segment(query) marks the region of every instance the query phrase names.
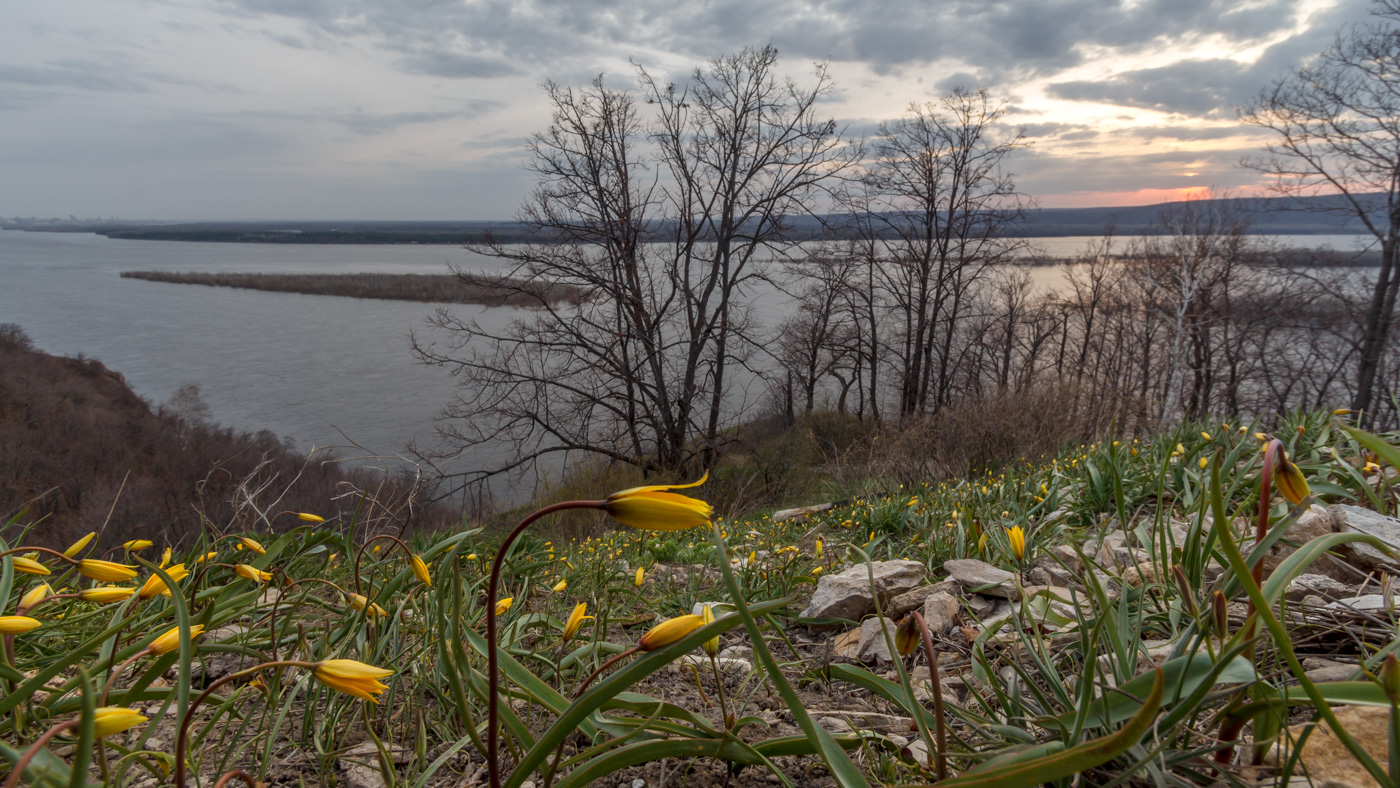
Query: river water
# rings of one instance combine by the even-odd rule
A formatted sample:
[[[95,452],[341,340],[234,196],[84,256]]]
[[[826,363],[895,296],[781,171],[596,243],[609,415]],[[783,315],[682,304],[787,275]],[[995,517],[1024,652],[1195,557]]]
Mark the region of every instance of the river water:
[[[242,430],[270,430],[304,448],[357,444],[376,455],[394,455],[411,440],[432,443],[434,417],[452,394],[454,382],[443,370],[416,363],[409,349],[409,332],[427,332],[425,321],[435,305],[159,283],[119,278],[123,270],[332,273],[368,272],[443,273],[449,263],[471,270],[490,268],[491,260],[448,245],[264,245],[112,240],[98,235],[0,231],[0,323],[18,323],[42,350],[55,354],[92,356],[123,375],[135,392],[156,404],[165,401],[183,384],[196,383],[216,423]],[[457,314],[501,325],[520,314],[515,309],[452,305]],[[1302,247],[1356,248],[1358,236],[1298,236],[1284,241]],[[1084,248],[1087,238],[1033,239],[1045,255],[1070,256]],[[1058,268],[1030,268],[1038,287],[1050,288],[1061,280]],[[491,456],[462,458],[468,466],[491,461]]]

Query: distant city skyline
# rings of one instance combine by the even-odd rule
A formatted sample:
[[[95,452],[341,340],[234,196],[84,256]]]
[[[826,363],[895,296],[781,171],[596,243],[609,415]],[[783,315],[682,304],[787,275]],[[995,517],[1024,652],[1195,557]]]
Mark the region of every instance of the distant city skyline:
[[[0,46],[0,216],[115,216],[130,220],[347,219],[510,219],[533,185],[524,141],[550,121],[542,80],[577,86],[604,72],[614,88],[633,84],[631,58],[661,78],[679,81],[708,57],[772,42],[781,52],[781,71],[805,81],[815,60],[827,60],[836,86],[824,110],[858,137],[899,116],[910,102],[934,100],[956,87],[985,88],[1008,101],[1008,123],[1025,129],[1030,145],[1007,161],[1021,189],[1045,207],[1137,205],[1179,199],[1206,187],[1257,194],[1262,176],[1235,165],[1268,138],[1236,121],[1234,109],[1331,41],[1341,27],[1367,20],[1367,0],[1059,0],[1055,2],[812,0],[766,5],[723,0],[674,7],[654,2],[359,0],[73,0],[9,6]]]

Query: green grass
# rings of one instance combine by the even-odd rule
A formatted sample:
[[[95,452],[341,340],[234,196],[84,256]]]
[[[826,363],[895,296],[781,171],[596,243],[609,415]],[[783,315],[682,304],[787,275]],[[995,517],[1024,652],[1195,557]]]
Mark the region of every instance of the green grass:
[[[788,785],[815,778],[842,785],[924,783],[935,776],[908,748],[937,728],[932,701],[916,693],[927,663],[917,650],[889,677],[855,665],[829,664],[801,650],[800,601],[823,576],[872,560],[915,559],[940,578],[946,559],[975,557],[1020,572],[1069,544],[1085,563],[1068,609],[1042,595],[1027,597],[1012,618],[960,645],[943,639],[937,647],[953,653],[969,696],[947,705],[948,765],[957,785],[1094,784],[1204,785],[1239,779],[1239,767],[1215,763],[1222,750],[1243,765],[1300,719],[1343,700],[1390,707],[1381,685],[1359,674],[1356,682],[1290,686],[1301,670],[1284,636],[1298,619],[1281,600],[1285,582],[1338,540],[1300,551],[1263,586],[1232,580],[1250,560],[1249,527],[1259,501],[1262,458],[1256,424],[1190,424],[1151,440],[1105,441],[970,478],[907,486],[870,481],[867,489],[886,489],[816,516],[777,523],[764,514],[717,520],[714,531],[644,532],[620,528],[567,544],[544,526],[526,533],[507,558],[501,595],[514,601],[501,617],[503,783],[572,787],[664,760],[670,773],[722,761],[746,776],[770,771]],[[176,733],[188,722],[187,783],[207,785],[234,771],[307,785],[337,785],[339,755],[352,745],[371,742],[389,786],[455,785],[481,768],[486,735],[485,586],[499,533],[474,530],[399,543],[367,538],[353,522],[341,531],[303,526],[276,536],[247,534],[265,543],[261,555],[214,531],[168,562],[189,567],[176,595],[99,604],[62,596],[32,610],[41,627],[12,637],[0,675],[0,762],[12,763],[46,731],[71,722],[32,761],[24,778],[34,785],[124,785],[176,775]],[[1395,461],[1393,442],[1350,434],[1332,414],[1296,414],[1273,429],[1319,499],[1393,511],[1396,496],[1366,463]],[[832,736],[802,710],[831,688],[873,699],[917,724],[904,740],[868,731]],[[622,658],[575,699],[576,690],[601,664],[629,649],[657,622],[688,613],[696,602],[734,603],[740,611],[657,651]],[[705,669],[665,675],[666,667],[718,633],[754,648],[756,672],[720,682]],[[0,596],[7,616],[42,581],[61,596],[94,586],[64,560],[40,552],[51,576],[16,573],[14,560],[0,561]],[[394,671],[377,703],[366,703],[314,679],[312,666],[330,659],[351,659]],[[1147,555],[1136,582],[1078,547],[1117,526],[1135,535]],[[125,733],[95,738],[93,708],[131,706],[151,719]],[[1243,625],[1222,633],[1208,625],[1215,590],[1256,610]],[[209,679],[195,664],[239,659],[244,666],[290,661],[227,679],[194,708]],[[1354,655],[1376,674],[1395,647],[1393,629],[1363,638]],[[163,655],[142,652],[170,628],[203,627],[203,636]],[[165,571],[155,549],[110,557],[140,568],[133,586]],[[758,709],[770,695],[792,709],[791,730],[777,733]],[[569,643],[561,637],[570,612],[581,601],[593,617]],[[1271,534],[1280,534],[1299,512],[1273,494]],[[28,524],[18,519],[0,530],[0,551],[23,546]],[[1165,642],[1160,679],[1149,669],[1148,640]],[[272,573],[266,586],[235,572],[238,563]],[[421,555],[431,574],[431,586],[413,573],[409,554]],[[1026,535],[1026,554],[1016,555],[1007,534],[1016,526]],[[711,700],[723,688],[731,718],[690,691]],[[1377,781],[1393,784],[1386,764],[1375,764]],[[356,592],[372,603],[356,610],[346,596]],[[1285,769],[1297,742],[1282,741]],[[1240,742],[1220,740],[1225,731],[1245,733]]]

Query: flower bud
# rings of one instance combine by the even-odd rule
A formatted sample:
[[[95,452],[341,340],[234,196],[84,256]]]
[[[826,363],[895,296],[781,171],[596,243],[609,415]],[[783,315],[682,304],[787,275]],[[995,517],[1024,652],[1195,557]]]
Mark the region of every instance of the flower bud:
[[[704,625],[704,619],[700,616],[688,614],[667,620],[657,625],[647,632],[640,640],[638,645],[641,650],[650,652],[679,641]]]
[[[895,648],[901,656],[906,656],[912,653],[917,647],[921,639],[918,623],[913,614],[908,614],[899,624],[894,635]]]
[[[719,638],[716,636],[705,641],[702,646],[706,654],[711,657],[717,656],[719,649]],[[715,620],[711,607],[709,604],[703,606],[702,611],[702,625],[707,626]]]

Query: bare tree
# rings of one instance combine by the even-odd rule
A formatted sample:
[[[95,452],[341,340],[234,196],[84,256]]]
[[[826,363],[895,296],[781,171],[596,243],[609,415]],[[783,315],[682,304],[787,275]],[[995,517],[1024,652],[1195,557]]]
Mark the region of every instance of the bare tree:
[[[1372,286],[1357,354],[1356,383],[1351,406],[1369,416],[1375,401],[1385,348],[1395,317],[1396,300],[1400,285],[1397,255],[1400,251],[1400,0],[1376,0],[1373,13],[1377,21],[1345,31],[1309,64],[1290,72],[1240,111],[1244,122],[1273,131],[1273,143],[1266,147],[1269,156],[1244,161],[1245,165],[1274,176],[1278,191],[1293,195],[1333,194],[1340,196],[1340,210],[1359,219],[1380,245],[1381,263]]]

